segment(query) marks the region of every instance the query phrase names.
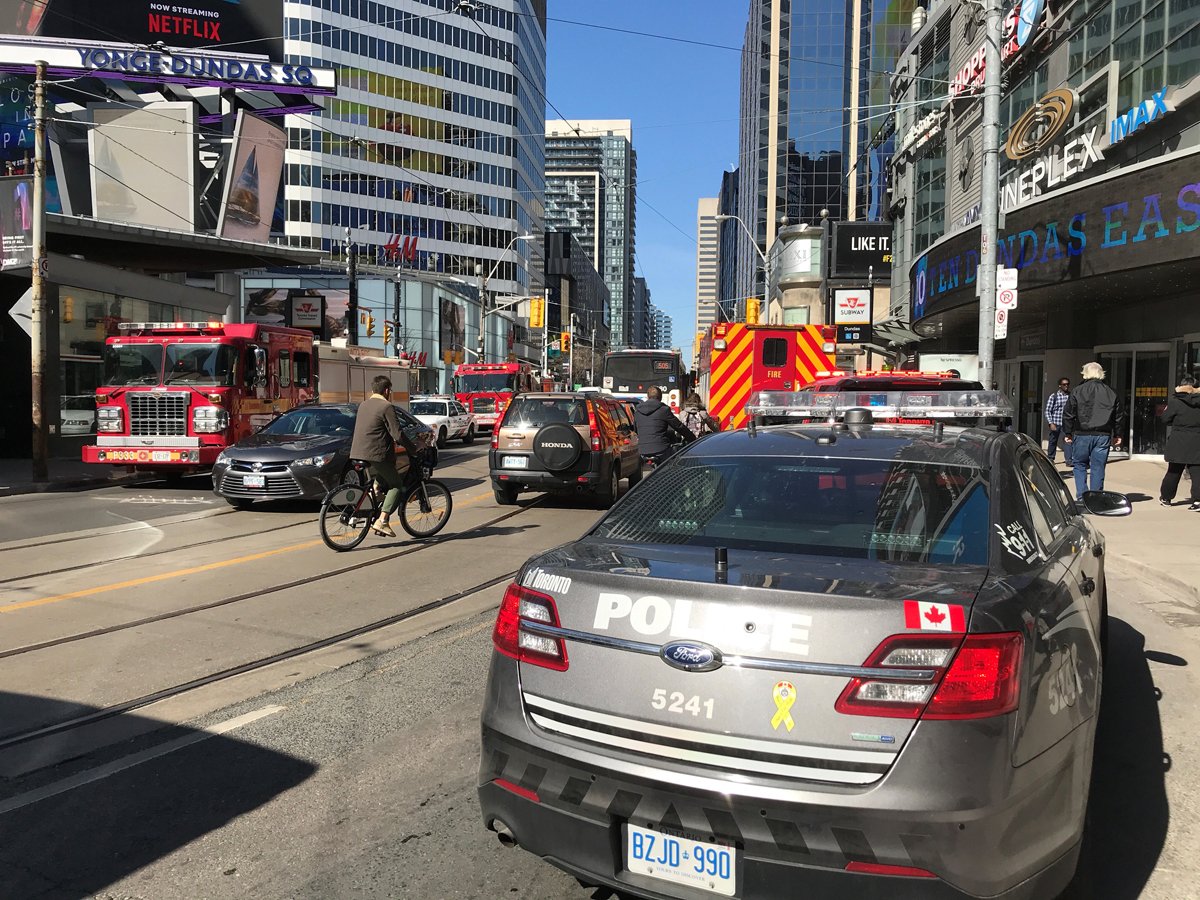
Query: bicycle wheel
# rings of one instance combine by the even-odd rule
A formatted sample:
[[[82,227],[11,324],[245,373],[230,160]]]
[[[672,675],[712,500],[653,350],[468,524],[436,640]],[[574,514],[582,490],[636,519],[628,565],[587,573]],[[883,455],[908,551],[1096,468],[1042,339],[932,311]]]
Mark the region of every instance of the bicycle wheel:
[[[427,480],[418,484],[408,495],[399,509],[402,528],[414,537],[421,538],[431,537],[441,530],[449,519],[452,509],[451,491],[441,482],[436,480]]]
[[[322,502],[319,519],[320,534],[325,544],[335,551],[346,551],[354,548],[364,540],[375,517],[375,502],[373,492],[353,481],[342,484],[328,493]]]

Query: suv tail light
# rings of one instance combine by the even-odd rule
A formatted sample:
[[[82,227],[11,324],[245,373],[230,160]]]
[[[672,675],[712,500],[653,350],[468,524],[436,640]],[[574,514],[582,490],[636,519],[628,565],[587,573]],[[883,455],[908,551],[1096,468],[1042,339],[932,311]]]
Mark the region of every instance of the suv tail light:
[[[1023,636],[1019,633],[943,635],[899,634],[885,639],[864,665],[881,668],[894,667],[935,669],[932,681],[919,683],[889,680],[886,673],[851,679],[834,706],[842,714],[917,719],[962,719],[992,717],[1012,712],[1018,706]]]
[[[492,450],[498,449],[499,445],[499,439],[500,423],[498,420],[493,426],[490,444]]]
[[[522,662],[561,671],[566,671],[569,666],[565,643],[561,638],[548,637],[530,632],[523,627],[527,621],[558,626],[560,622],[553,598],[515,583],[508,587],[500,606],[493,634],[494,647],[501,653]]]
[[[592,451],[600,451],[603,447],[603,440],[598,424],[593,404],[589,403],[587,405],[591,447]]]

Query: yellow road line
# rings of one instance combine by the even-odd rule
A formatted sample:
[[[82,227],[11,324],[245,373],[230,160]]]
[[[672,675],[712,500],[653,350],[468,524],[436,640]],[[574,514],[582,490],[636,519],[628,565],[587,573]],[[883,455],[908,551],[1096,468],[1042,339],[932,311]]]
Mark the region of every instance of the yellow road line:
[[[4,605],[0,606],[0,614],[9,613],[26,609],[138,586],[214,570],[234,565],[256,561],[285,553],[321,545],[322,540],[313,540],[230,559],[217,561],[197,566],[111,584],[97,586],[67,593]],[[473,496],[457,504],[459,508],[494,495],[487,493]]]

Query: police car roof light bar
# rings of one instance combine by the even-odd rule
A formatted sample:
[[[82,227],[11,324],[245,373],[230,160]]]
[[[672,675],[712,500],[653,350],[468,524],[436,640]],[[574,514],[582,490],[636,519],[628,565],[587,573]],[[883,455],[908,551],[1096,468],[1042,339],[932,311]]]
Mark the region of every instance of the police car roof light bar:
[[[1011,404],[1005,395],[996,391],[948,391],[926,390],[875,392],[869,390],[846,392],[803,391],[799,392],[758,392],[750,397],[745,410],[749,416],[827,421],[841,421],[850,409],[869,409],[874,420],[919,420],[923,422],[941,419],[992,419],[1009,418],[1014,414]]]

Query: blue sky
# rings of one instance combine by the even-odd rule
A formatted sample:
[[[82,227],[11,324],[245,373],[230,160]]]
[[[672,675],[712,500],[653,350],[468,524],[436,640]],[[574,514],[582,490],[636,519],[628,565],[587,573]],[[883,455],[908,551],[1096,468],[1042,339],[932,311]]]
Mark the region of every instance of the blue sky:
[[[547,118],[588,119],[631,119],[638,160],[638,199],[635,273],[647,279],[653,302],[673,317],[674,340],[690,366],[695,309],[696,206],[699,198],[717,196],[722,172],[736,163],[738,138],[740,50],[748,12],[747,0],[553,0],[549,5],[547,61]],[[569,23],[579,22],[735,48],[726,49],[608,31]]]

